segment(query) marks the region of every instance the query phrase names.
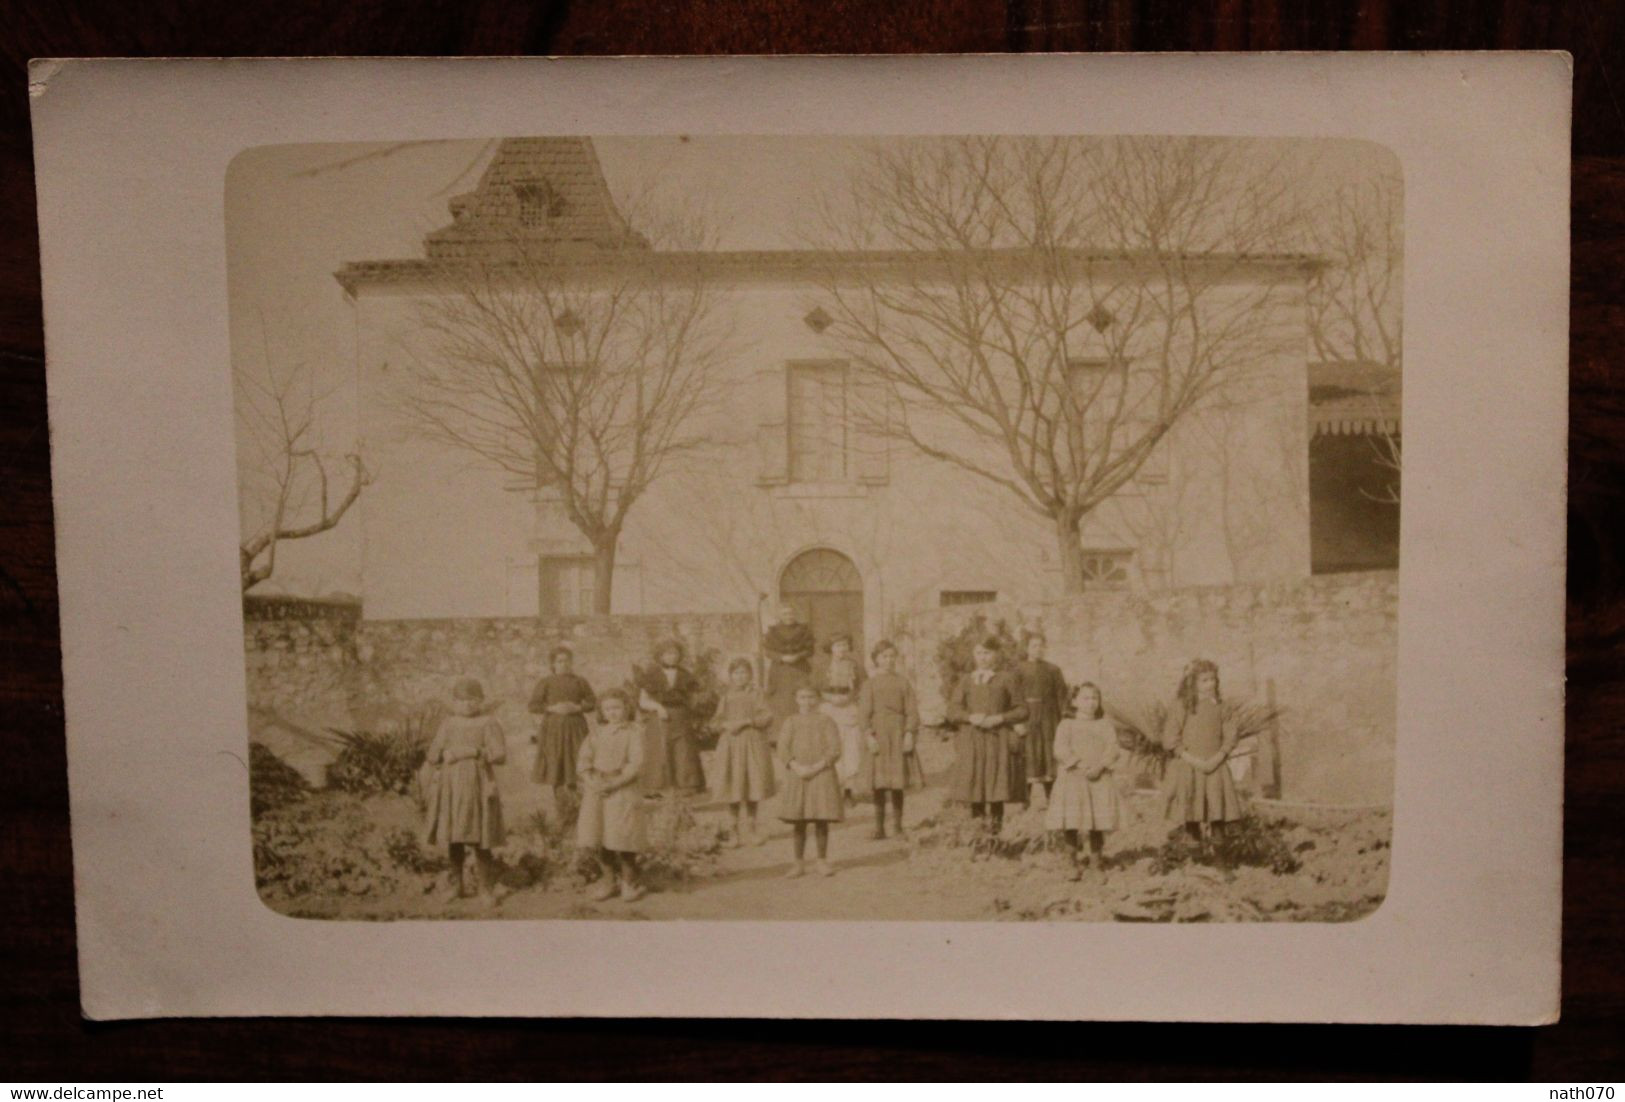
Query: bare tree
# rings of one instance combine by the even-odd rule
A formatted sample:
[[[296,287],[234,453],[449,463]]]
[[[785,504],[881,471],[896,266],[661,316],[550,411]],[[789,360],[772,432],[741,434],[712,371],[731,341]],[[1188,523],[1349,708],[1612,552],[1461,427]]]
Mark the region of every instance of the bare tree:
[[[617,545],[629,512],[655,480],[706,445],[697,419],[714,393],[728,332],[717,289],[708,281],[697,249],[656,253],[642,236],[628,233],[620,244],[574,248],[526,238],[516,232],[495,258],[443,261],[434,290],[416,309],[428,348],[409,368],[410,378],[398,401],[410,429],[536,487],[591,544],[594,562],[593,611],[610,612]],[[674,225],[667,238],[695,245],[703,236],[698,226]]]
[[[1327,261],[1311,285],[1308,298],[1310,343],[1317,357],[1323,361],[1377,364],[1397,373],[1402,369],[1402,324],[1403,220],[1402,181],[1397,173],[1387,172],[1338,187],[1327,207],[1309,222],[1312,246]],[[1377,463],[1393,475],[1382,491],[1366,496],[1398,506],[1402,451],[1400,432],[1378,416],[1379,429],[1372,441]]]
[[[240,437],[246,468],[241,482],[244,537],[240,545],[241,584],[244,592],[273,576],[280,543],[312,537],[336,527],[357,500],[370,479],[359,455],[352,453],[341,457],[342,479],[335,486],[328,469],[336,457],[323,451],[319,437],[320,396],[315,391],[309,372],[303,366],[279,371],[272,366],[263,380],[241,369],[236,373],[238,415],[244,429]]]
[[[1402,186],[1399,176],[1388,173],[1345,184],[1336,189],[1327,207],[1308,222],[1312,248],[1327,261],[1311,284],[1308,299],[1310,344],[1319,360],[1375,363],[1397,370],[1401,367],[1402,333],[1400,302],[1403,259]]]
[[[1361,491],[1371,500],[1397,507],[1400,503],[1400,490],[1402,471],[1402,438],[1396,422],[1391,421],[1387,410],[1383,409],[1381,401],[1373,396],[1373,422],[1379,427],[1371,441],[1376,464],[1387,473],[1383,487],[1376,491]]]
[[[857,372],[884,396],[868,412],[883,435],[1006,491],[1054,527],[1065,591],[1084,588],[1079,522],[1129,481],[1178,421],[1267,357],[1281,336],[1270,317],[1301,273],[1300,262],[1264,255],[1282,249],[1295,222],[1287,172],[1278,172],[1252,143],[1180,138],[1051,139],[974,137],[901,143],[875,152],[844,203],[825,207],[826,239],[844,249],[894,250],[894,261],[828,270],[819,298],[832,314],[830,332],[846,350]]]

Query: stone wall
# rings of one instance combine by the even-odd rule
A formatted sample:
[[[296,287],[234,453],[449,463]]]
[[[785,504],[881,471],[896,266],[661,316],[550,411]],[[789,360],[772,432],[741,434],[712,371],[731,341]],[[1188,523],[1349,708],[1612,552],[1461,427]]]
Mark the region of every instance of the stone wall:
[[[895,625],[927,719],[941,719],[943,692],[935,662],[938,644],[981,614],[991,624],[1003,619],[1017,636],[1027,627],[1042,627],[1049,641],[1049,653],[1071,682],[1092,680],[1101,685],[1110,703],[1137,713],[1156,700],[1171,700],[1185,662],[1198,656],[1218,663],[1225,698],[1275,704],[1283,710],[1276,735],[1280,793],[1285,800],[1388,805],[1392,800],[1395,735],[1397,648],[1397,575],[1387,571],[1324,576],[1271,584],[1184,589],[1149,595],[1101,592],[1046,603],[967,606],[903,615]]]
[[[545,621],[534,618],[388,621],[270,620],[244,623],[251,735],[286,757],[321,752],[324,729],[364,727],[389,720],[447,694],[457,677],[479,677],[499,716],[515,730],[529,730],[524,707],[534,682],[546,671],[549,650],[563,642],[576,653],[575,668],[598,689],[623,684],[634,662],[646,661],[657,641],[676,636],[693,656],[715,651],[724,666],[734,655],[757,657],[757,626],[752,614],[719,613],[660,616],[621,616]]]

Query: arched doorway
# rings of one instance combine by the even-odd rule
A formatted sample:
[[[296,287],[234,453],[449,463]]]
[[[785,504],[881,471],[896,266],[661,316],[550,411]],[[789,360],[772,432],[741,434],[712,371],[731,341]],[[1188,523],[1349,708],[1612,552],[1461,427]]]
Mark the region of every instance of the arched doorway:
[[[862,580],[856,565],[846,556],[828,548],[814,548],[798,554],[786,566],[781,574],[779,586],[781,601],[794,607],[804,623],[809,625],[821,651],[833,635],[848,633],[854,641],[854,654],[863,655],[864,600]]]

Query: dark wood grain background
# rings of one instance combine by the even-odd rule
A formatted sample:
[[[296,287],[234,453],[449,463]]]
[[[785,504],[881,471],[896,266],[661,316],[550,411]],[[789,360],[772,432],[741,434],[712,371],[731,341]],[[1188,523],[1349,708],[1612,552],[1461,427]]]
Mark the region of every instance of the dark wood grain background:
[[[0,5],[0,738],[0,889],[6,944],[0,1077],[23,1081],[472,1077],[937,1078],[1209,1078],[1428,1077],[1593,1081],[1620,1078],[1625,1048],[1625,878],[1625,769],[1621,526],[1625,496],[1625,4],[1614,0],[1225,0],[1205,5],[1179,0],[614,0],[536,3],[354,0],[153,0],[143,3],[5,0]],[[1568,49],[1575,60],[1570,480],[1569,671],[1563,1022],[1545,1029],[632,1021],[246,1020],[83,1023],[78,1008],[43,352],[25,63],[32,56],[168,55],[778,53],[1388,48],[1395,49]],[[1493,834],[1518,830],[1517,808],[1476,828]]]

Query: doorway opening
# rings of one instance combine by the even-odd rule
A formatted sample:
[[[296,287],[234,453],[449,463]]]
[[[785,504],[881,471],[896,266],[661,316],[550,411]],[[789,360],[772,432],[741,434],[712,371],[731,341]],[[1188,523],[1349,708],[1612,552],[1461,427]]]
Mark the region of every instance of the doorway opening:
[[[855,656],[865,654],[863,637],[864,599],[861,575],[852,560],[839,552],[825,548],[815,548],[800,553],[785,566],[779,581],[780,599],[795,608],[803,623],[809,625],[821,653],[832,636],[845,633],[852,638]]]

